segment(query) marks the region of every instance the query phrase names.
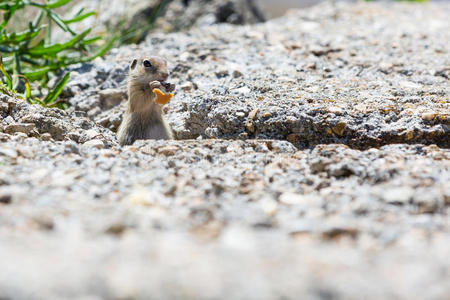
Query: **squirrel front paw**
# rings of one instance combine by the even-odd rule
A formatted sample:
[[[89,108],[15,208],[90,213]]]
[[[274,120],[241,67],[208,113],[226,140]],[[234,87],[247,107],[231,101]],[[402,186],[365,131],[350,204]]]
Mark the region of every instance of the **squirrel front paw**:
[[[149,83],[150,89],[152,90],[156,88],[159,89],[164,89],[163,86],[160,81],[153,81]]]
[[[175,90],[175,84],[170,83],[166,82],[157,81],[153,81],[149,83],[150,89],[152,90],[156,88],[161,90],[167,93],[172,92]]]

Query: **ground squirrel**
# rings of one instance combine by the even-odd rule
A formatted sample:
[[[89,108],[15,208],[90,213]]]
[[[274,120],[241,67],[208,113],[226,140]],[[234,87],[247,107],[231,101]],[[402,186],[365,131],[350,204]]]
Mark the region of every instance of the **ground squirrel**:
[[[166,82],[169,75],[166,60],[160,57],[152,56],[133,60],[129,69],[128,92],[128,105],[121,124],[118,130],[117,135],[118,140],[121,145],[128,145],[139,139],[173,139],[172,131],[163,116],[162,111],[162,106],[155,103],[156,96],[153,92],[153,89],[157,88],[165,92],[170,92],[175,89],[175,85]]]

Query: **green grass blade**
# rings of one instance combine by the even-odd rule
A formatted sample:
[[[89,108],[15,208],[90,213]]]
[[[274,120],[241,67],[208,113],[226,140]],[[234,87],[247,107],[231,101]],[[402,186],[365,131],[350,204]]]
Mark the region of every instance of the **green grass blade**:
[[[41,10],[34,20],[33,19],[32,25],[33,27],[37,27],[38,25],[41,21],[44,14],[45,13]]]
[[[97,41],[102,39],[102,38],[98,36],[93,38],[87,39],[82,41],[81,44],[85,45],[89,45]]]
[[[3,21],[0,25],[0,30],[4,30],[3,29],[11,18],[15,13],[18,8],[20,8],[20,7],[19,3],[13,3],[9,2],[9,3],[1,5],[0,9],[5,10],[5,11],[2,16]],[[3,7],[4,5],[4,9]]]
[[[85,8],[82,7],[75,15],[76,16],[81,15]]]
[[[23,32],[8,34],[0,36],[0,43],[12,43],[16,44],[21,42],[25,40],[29,40],[35,38],[39,33],[42,29],[46,27],[47,26],[43,25],[36,29],[23,31]]]
[[[44,4],[34,2],[30,1],[26,3],[29,5],[34,6],[45,9],[46,7],[46,5]]]
[[[7,67],[12,64],[14,61],[14,56],[13,55],[9,56],[3,57],[3,63],[6,70],[10,69]],[[1,57],[1,53],[0,55]]]
[[[21,61],[25,62],[33,66],[43,66],[42,63],[39,62],[35,60],[33,60],[24,56],[22,56],[20,57]]]
[[[54,69],[55,68],[49,67],[48,66],[31,72],[25,72],[24,74],[28,79],[33,81],[34,80],[40,79],[44,76],[50,71]]]
[[[19,75],[19,77],[20,77],[24,80],[25,84],[25,91],[26,89],[25,96],[26,100],[30,100],[31,98],[31,90],[29,82],[27,78],[23,75]]]
[[[10,48],[10,47],[2,45],[0,45],[0,52],[9,53],[15,52],[14,51],[14,49]]]
[[[17,74],[21,74],[21,67],[19,55],[16,51],[14,54],[15,70]]]
[[[98,49],[97,50],[93,55],[82,59],[82,62],[88,62],[93,60],[98,57],[103,56],[112,46],[116,40],[117,39],[117,35],[115,35],[108,43]]]
[[[59,0],[52,2],[44,6],[49,9],[53,9],[58,7],[63,6],[68,3],[72,1],[73,0]]]
[[[47,105],[51,105],[51,103],[55,101],[62,91],[62,90],[69,79],[70,77],[70,73],[66,73],[64,76],[47,95],[43,100],[43,102]]]
[[[12,9],[16,9],[23,5],[24,4],[17,3],[17,1],[1,1],[6,3],[0,4],[0,9],[2,10],[6,10],[8,11]]]
[[[62,51],[71,48],[86,37],[92,29],[87,29],[87,30],[80,34],[73,37],[72,39],[65,43],[61,44],[57,43],[49,46],[45,46],[39,45],[36,47],[29,49],[29,54],[33,56],[43,56],[47,55],[48,56],[53,56]]]
[[[81,21],[91,16],[96,15],[96,13],[94,12],[90,12],[85,14],[76,16],[73,18],[66,20],[64,20],[62,21],[66,24],[68,24]]]
[[[49,17],[64,31],[66,32],[70,32],[72,35],[76,35],[76,33],[68,27],[64,21],[56,14],[50,11],[49,13]]]
[[[5,80],[10,90],[11,88],[12,90],[12,81],[10,76],[6,71],[4,68],[3,63],[3,59],[1,55],[0,56],[0,71],[3,75],[5,78]]]

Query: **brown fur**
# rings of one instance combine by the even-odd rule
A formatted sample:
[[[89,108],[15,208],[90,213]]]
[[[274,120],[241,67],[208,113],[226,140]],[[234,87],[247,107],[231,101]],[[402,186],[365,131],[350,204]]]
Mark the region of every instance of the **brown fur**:
[[[134,59],[130,66],[130,70],[128,84],[128,106],[120,126],[117,133],[118,142],[122,145],[128,145],[139,139],[173,139],[172,130],[164,118],[161,105],[155,103],[156,95],[152,92],[155,87],[167,92],[173,91],[175,87],[172,83],[167,89],[160,84],[167,79],[169,74],[166,60],[156,56],[152,56],[138,59]],[[151,63],[151,67],[144,66],[145,59]]]

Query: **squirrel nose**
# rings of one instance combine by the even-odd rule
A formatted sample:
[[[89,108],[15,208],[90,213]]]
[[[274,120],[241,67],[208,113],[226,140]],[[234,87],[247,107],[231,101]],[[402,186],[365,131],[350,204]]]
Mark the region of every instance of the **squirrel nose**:
[[[167,72],[163,72],[162,74],[161,72],[161,76],[164,81],[168,79],[169,75]]]

